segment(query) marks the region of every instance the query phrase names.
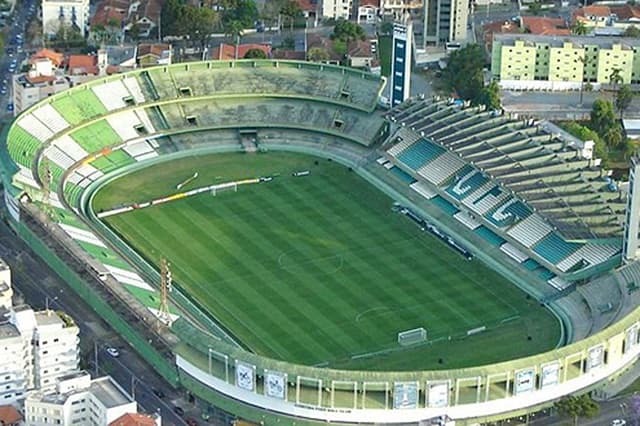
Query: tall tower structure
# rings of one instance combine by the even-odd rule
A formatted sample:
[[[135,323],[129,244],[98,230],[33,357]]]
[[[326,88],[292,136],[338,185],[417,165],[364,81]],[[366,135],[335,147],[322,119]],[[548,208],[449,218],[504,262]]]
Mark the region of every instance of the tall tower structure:
[[[624,226],[623,253],[623,259],[626,261],[631,261],[637,258],[640,253],[638,245],[638,237],[640,226],[640,159],[634,156],[631,160],[631,164],[629,174],[629,191],[627,199],[627,203]]]
[[[159,308],[158,313],[158,317],[159,321],[167,325],[170,325],[172,321],[169,309],[168,294],[172,288],[172,277],[168,261],[164,258],[162,258],[160,263],[161,271],[161,299]]]
[[[410,96],[410,90],[411,68],[413,44],[413,36],[412,25],[410,19],[406,19],[406,23],[395,23],[394,26],[392,44],[392,69],[390,81],[391,83],[391,106],[394,107],[402,102]]]

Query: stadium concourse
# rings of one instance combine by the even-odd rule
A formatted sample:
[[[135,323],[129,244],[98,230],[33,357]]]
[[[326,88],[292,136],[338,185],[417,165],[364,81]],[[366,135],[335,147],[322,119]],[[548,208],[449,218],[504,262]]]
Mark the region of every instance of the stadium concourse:
[[[162,375],[201,398],[245,418],[270,424],[371,423],[416,423],[433,418],[463,424],[474,419],[498,418],[548,405],[561,396],[591,388],[624,370],[640,353],[640,310],[636,283],[640,281],[640,267],[635,262],[618,269],[626,201],[622,192],[612,190],[589,145],[563,140],[532,121],[438,99],[410,99],[384,115],[375,108],[385,82],[370,74],[340,67],[291,61],[244,60],[175,64],[98,79],[46,99],[20,114],[3,135],[6,142],[0,151],[6,205],[12,227],[71,282],[78,282],[78,255],[69,267],[47,246],[44,231],[71,252],[82,250],[95,273],[91,285],[77,291],[97,310],[109,309],[92,287],[129,292],[127,303],[148,312],[142,321],[113,321],[115,326]],[[89,203],[90,195],[117,176],[168,160],[218,152],[270,151],[295,151],[341,162],[416,214],[429,221],[556,314],[565,327],[562,348],[500,363],[458,369],[406,372],[339,370],[302,365],[266,358],[245,350],[185,294],[174,290],[168,317],[158,315],[159,273],[98,220]],[[157,318],[164,318],[162,332],[172,337],[151,342],[139,337],[158,327]]]

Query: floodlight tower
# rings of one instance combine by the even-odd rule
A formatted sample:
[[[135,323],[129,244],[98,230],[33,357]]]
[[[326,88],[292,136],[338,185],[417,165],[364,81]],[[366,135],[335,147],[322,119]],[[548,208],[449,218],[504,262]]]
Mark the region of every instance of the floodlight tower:
[[[170,265],[166,259],[167,258],[162,258],[160,264],[161,272],[160,270],[161,278],[161,299],[159,308],[158,313],[158,320],[166,325],[171,325],[171,316],[169,310],[168,297],[168,293],[172,291],[172,277],[171,272],[169,268]]]

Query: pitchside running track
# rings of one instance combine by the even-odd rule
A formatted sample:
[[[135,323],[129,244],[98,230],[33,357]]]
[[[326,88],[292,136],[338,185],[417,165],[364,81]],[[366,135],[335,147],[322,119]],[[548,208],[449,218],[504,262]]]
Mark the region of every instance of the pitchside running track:
[[[260,354],[299,363],[340,368],[399,369],[453,368],[508,359],[555,347],[560,333],[555,317],[500,276],[475,260],[469,261],[392,209],[393,201],[343,166],[302,155],[269,153],[255,155],[221,154],[175,161],[141,170],[112,182],[98,193],[93,206],[96,211],[132,204],[141,199],[154,200],[175,192],[175,183],[198,170],[198,179],[183,188],[191,197],[173,197],[170,203],[154,204],[144,209],[132,209],[102,219],[153,264],[165,255],[172,264],[174,280],[248,348]],[[244,185],[235,192],[214,197],[194,186],[199,182],[231,182],[251,176],[279,175],[267,185]],[[399,332],[421,327],[428,330],[427,341],[402,348],[396,340]],[[311,170],[311,176],[300,178],[290,176],[294,170]],[[470,335],[467,331],[484,327],[482,332]]]

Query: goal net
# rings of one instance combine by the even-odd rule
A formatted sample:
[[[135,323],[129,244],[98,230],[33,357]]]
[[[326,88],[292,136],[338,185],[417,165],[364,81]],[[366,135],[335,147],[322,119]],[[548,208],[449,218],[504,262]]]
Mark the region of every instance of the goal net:
[[[421,327],[417,328],[400,332],[398,334],[397,340],[399,345],[404,346],[412,345],[426,341],[427,337],[427,330]]]
[[[220,185],[217,185],[211,188],[211,195],[216,196],[220,193],[223,192],[230,191],[237,192],[237,183],[233,182],[229,183]]]

